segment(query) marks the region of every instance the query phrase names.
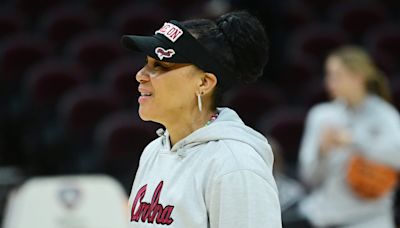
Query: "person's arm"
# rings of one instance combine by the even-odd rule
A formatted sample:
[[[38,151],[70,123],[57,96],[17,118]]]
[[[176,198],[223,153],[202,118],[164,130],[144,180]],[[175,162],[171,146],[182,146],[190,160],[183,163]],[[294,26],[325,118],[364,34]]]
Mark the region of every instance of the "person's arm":
[[[377,161],[390,166],[400,171],[400,118],[397,112],[393,110],[389,110],[385,113],[379,119],[379,123],[376,125],[377,129],[376,135],[373,140],[366,142],[364,138],[358,137],[353,137],[353,143],[355,147],[365,152],[368,158],[372,160]]]
[[[214,181],[211,191],[209,210],[210,228],[278,228],[282,227],[281,222],[281,213],[277,190],[274,183],[271,175],[271,180],[267,180],[263,177],[250,170],[238,170],[223,175]]]
[[[320,139],[322,132],[320,124],[320,119],[319,110],[312,109],[308,115],[305,124],[303,135],[301,142],[299,154],[299,171],[301,179],[309,186],[315,186],[319,184],[322,180],[325,175],[326,171],[324,169],[326,161],[326,156],[320,152]]]

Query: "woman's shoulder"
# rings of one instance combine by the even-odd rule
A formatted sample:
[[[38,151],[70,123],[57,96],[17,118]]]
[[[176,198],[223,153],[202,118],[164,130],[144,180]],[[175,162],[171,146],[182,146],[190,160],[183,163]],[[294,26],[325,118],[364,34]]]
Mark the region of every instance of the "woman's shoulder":
[[[394,116],[399,116],[399,112],[398,111],[392,104],[381,98],[377,96],[372,95],[368,98],[370,106],[369,104],[370,109],[375,111],[375,113],[379,113],[383,115]]]
[[[307,118],[309,121],[312,120],[316,121],[322,119],[330,118],[333,115],[335,115],[343,111],[343,108],[338,101],[329,101],[329,102],[325,102],[317,104],[311,107],[309,111],[308,110]]]
[[[161,136],[160,136],[151,141],[143,150],[142,154],[141,155],[141,160],[147,160],[145,159],[151,156],[151,154],[152,154],[156,153],[162,146],[163,144],[162,139],[163,141],[163,137]]]
[[[216,182],[222,181],[226,178],[230,178],[237,176],[249,178],[251,177],[258,181],[256,182],[261,184],[260,179],[272,186],[276,186],[272,172],[273,162],[273,155],[270,146],[267,146],[264,151],[260,151],[243,142],[232,140],[220,140],[222,141],[217,141],[213,147],[215,149],[203,154],[208,162],[206,162],[208,177]]]
[[[327,101],[315,105],[311,107],[309,113],[312,114],[323,114],[327,112],[329,112],[333,110],[336,110],[341,107],[340,106],[337,101]]]
[[[267,145],[263,151],[258,150],[250,145],[246,143],[240,141],[232,140],[222,140],[214,142],[212,150],[208,149],[204,155],[210,159],[211,163],[218,167],[219,167],[219,175],[222,175],[238,171],[251,171],[259,174],[265,176],[266,172],[272,171],[273,157],[271,148]]]

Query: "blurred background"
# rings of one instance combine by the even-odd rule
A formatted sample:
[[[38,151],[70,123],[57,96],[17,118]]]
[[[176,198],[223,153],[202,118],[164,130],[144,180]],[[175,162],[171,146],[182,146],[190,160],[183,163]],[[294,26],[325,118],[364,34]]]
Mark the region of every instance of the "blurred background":
[[[144,57],[124,50],[118,42],[122,34],[151,34],[169,19],[183,20],[200,17],[213,18],[227,11],[245,9],[259,17],[265,25],[271,44],[270,60],[265,70],[265,76],[256,84],[232,88],[224,99],[224,104],[235,109],[248,125],[274,138],[281,146],[280,151],[286,174],[296,179],[296,169],[298,149],[302,135],[305,115],[312,105],[328,99],[323,84],[325,55],[331,50],[343,44],[357,44],[366,48],[380,67],[386,74],[393,92],[394,104],[400,110],[400,2],[396,0],[241,0],[160,0],[156,1],[142,0],[0,0],[0,213],[3,207],[8,191],[30,177],[69,174],[81,174],[102,173],[115,177],[129,193],[142,149],[151,140],[155,138],[159,125],[140,121],[137,112],[137,84],[134,75],[144,63]]]

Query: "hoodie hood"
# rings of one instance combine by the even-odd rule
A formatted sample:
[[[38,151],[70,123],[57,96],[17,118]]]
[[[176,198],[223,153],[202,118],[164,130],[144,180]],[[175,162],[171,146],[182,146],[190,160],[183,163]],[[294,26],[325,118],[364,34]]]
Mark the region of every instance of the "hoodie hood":
[[[175,144],[171,149],[172,152],[176,152],[180,157],[185,157],[190,148],[213,141],[226,140],[235,140],[249,145],[260,155],[267,164],[273,164],[273,157],[270,145],[269,145],[267,140],[262,134],[245,125],[236,112],[228,108],[218,108],[219,115],[217,119],[211,124],[195,131]],[[167,130],[162,134],[164,146],[170,147],[169,140],[165,140],[170,136]]]

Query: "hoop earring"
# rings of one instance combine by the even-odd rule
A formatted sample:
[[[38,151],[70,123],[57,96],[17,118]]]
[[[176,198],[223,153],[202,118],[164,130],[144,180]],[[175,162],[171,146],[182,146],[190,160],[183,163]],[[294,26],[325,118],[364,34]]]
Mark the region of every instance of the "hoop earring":
[[[202,102],[201,95],[199,94],[197,94],[197,98],[198,108],[201,113],[202,110]]]

